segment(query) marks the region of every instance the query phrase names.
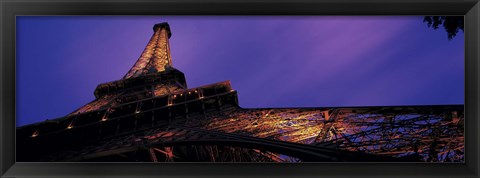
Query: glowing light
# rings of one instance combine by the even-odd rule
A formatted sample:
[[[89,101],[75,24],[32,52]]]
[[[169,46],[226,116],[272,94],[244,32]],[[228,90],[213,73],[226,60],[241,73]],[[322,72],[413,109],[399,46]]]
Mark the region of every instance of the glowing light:
[[[165,162],[166,161],[174,161],[174,158],[179,158],[174,154],[173,149],[173,147],[165,147],[164,149],[166,150],[162,150],[157,148],[152,148],[155,150],[159,152],[164,154],[166,158]]]
[[[101,120],[102,122],[107,120],[108,119],[104,118]]]
[[[141,112],[139,111],[134,112],[137,114]]]
[[[73,121],[71,121],[71,122],[67,127],[67,129],[69,129],[73,128]]]
[[[39,130],[37,129],[32,135],[31,137],[37,137],[38,135]]]

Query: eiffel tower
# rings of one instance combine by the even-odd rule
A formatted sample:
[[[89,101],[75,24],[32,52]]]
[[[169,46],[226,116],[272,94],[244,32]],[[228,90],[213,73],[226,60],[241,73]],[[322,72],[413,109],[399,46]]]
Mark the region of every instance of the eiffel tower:
[[[170,51],[169,40],[172,34],[168,23],[160,23],[153,26],[153,35],[138,60],[122,79],[98,85],[94,92],[96,99],[66,116],[17,128],[17,162],[68,162],[72,161],[95,162],[296,162],[424,162],[464,162],[464,105],[352,107],[292,108],[270,108],[244,109],[238,105],[237,92],[232,89],[229,80],[195,88],[188,89],[184,74],[173,67]]]

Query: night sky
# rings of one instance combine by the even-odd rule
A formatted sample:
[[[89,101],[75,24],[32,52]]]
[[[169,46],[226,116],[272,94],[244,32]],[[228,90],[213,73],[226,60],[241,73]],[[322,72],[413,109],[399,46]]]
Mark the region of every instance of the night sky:
[[[428,28],[422,16],[164,16],[77,16],[63,17],[59,16],[37,17],[19,16],[17,20],[16,48],[17,76],[16,110],[17,126],[62,117],[93,100],[93,91],[98,84],[121,79],[133,65],[140,55],[153,33],[152,28],[154,24],[166,21],[170,24],[172,35],[170,39],[173,66],[185,73],[189,88],[230,80],[233,88],[238,91],[240,106],[245,108],[290,107],[429,105],[464,104],[464,35],[462,31],[452,40],[448,40],[445,30]]]

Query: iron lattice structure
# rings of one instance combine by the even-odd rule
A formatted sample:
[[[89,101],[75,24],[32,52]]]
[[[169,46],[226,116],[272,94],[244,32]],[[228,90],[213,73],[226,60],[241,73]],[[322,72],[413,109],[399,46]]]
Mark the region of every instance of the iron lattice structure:
[[[140,57],[134,65],[122,79],[98,85],[94,92],[96,99],[66,116],[17,128],[17,161],[114,161],[129,162],[133,161],[150,162],[178,161],[189,162],[313,162],[335,161],[390,162],[464,162],[464,105],[368,107],[294,108],[275,108],[245,109],[238,106],[237,92],[232,89],[229,80],[188,90],[184,74],[172,66],[168,39],[172,36],[168,23],[161,23],[154,26],[154,33]]]

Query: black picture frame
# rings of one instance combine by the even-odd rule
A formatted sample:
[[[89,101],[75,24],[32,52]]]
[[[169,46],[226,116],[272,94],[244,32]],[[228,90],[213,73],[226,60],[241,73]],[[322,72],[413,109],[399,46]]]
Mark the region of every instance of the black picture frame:
[[[166,177],[334,177],[370,177],[374,176],[385,177],[479,177],[479,163],[480,159],[479,148],[479,105],[480,97],[479,93],[480,25],[480,5],[479,0],[363,0],[282,0],[208,0],[201,1],[191,0],[163,0],[159,1],[145,0],[109,0],[96,2],[88,0],[39,0],[35,1],[27,0],[0,0],[1,22],[1,45],[0,50],[1,58],[0,62],[1,70],[0,84],[2,91],[0,97],[0,159],[0,176],[5,177],[52,177],[56,176],[65,177],[70,176],[83,177],[104,176],[141,177],[145,176]],[[144,163],[15,163],[15,21],[15,17],[20,15],[465,15],[465,125],[466,129],[465,142],[465,163],[308,163],[292,164],[238,163],[162,163],[158,164]]]

